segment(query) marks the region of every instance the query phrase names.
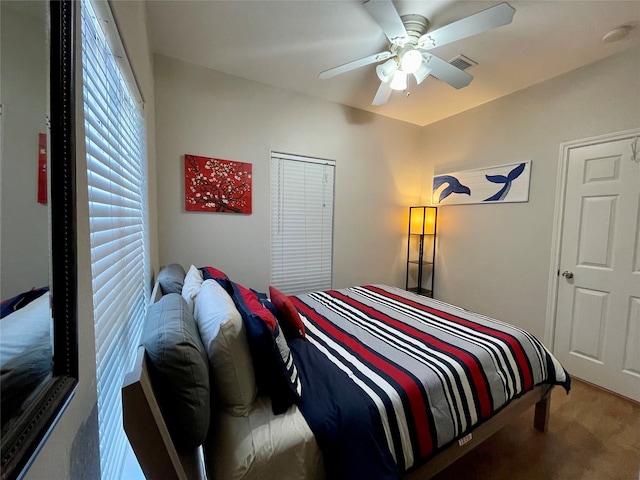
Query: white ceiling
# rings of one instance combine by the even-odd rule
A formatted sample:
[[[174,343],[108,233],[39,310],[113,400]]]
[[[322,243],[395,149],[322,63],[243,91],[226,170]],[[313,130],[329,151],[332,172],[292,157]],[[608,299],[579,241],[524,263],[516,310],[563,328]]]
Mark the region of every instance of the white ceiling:
[[[468,87],[457,90],[431,76],[419,86],[410,84],[408,95],[395,91],[387,104],[375,108],[371,103],[379,85],[373,64],[327,80],[318,79],[318,74],[322,71],[387,49],[386,37],[358,0],[287,0],[169,1],[147,0],[147,10],[154,52],[236,76],[369,111],[422,126],[442,119],[640,44],[640,1],[592,0],[508,1],[517,10],[511,24],[430,51],[448,61],[462,53],[479,64],[466,71],[475,77]],[[501,2],[497,1],[459,0],[422,1],[396,0],[394,4],[401,15],[413,13],[425,16],[433,30]],[[626,39],[616,43],[603,44],[601,40],[608,31],[623,25],[635,26]]]

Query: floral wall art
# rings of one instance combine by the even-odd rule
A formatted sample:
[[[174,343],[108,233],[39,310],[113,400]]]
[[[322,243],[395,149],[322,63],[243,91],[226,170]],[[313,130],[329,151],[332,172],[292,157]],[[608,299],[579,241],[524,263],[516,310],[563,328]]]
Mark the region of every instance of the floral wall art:
[[[484,203],[528,202],[531,165],[531,160],[525,162],[438,175],[433,177],[432,204],[438,205]]]
[[[37,199],[38,203],[46,204],[48,200],[47,175],[47,135],[44,133],[38,133],[38,168]]]
[[[185,185],[185,210],[190,211],[215,212],[248,214],[252,213],[252,164],[248,163],[191,155],[184,155]]]

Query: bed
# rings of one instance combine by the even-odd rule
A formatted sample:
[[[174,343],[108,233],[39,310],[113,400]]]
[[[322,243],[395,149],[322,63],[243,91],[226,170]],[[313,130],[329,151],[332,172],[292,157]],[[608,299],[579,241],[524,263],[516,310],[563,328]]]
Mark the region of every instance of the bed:
[[[158,385],[167,383],[154,374],[155,347],[147,344],[139,349],[136,367],[127,377],[123,391],[124,427],[147,478],[290,478],[429,478],[535,404],[534,427],[542,432],[547,430],[550,392],[555,384],[570,389],[570,377],[540,342],[520,328],[387,285],[366,285],[288,297],[272,287],[267,295],[246,289],[215,268],[190,268],[180,285],[181,272],[170,288],[156,285],[154,303],[163,302],[164,293],[173,289],[171,300],[187,318],[192,311],[202,349],[210,381],[209,411],[202,410],[208,429],[186,448],[180,446],[180,435],[171,432],[171,420],[158,395]],[[240,382],[240,390],[232,390],[229,381]],[[211,304],[215,314],[203,313]],[[237,354],[247,348],[244,360]]]
[[[10,424],[30,403],[32,398],[43,381],[52,375],[52,335],[50,301],[47,286],[30,290],[0,302],[0,416],[2,432],[8,429]]]

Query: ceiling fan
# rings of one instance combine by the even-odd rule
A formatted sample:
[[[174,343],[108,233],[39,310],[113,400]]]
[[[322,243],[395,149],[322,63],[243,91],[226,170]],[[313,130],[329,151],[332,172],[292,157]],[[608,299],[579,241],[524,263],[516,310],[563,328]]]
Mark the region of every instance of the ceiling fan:
[[[431,49],[444,45],[511,23],[516,9],[507,3],[502,3],[432,31],[428,32],[428,20],[420,15],[399,15],[391,0],[367,0],[364,4],[365,8],[382,29],[389,41],[389,50],[355,60],[320,73],[319,78],[327,79],[377,62],[376,72],[381,84],[373,100],[372,105],[381,105],[387,102],[393,90],[407,90],[407,76],[412,74],[418,85],[431,75],[458,89],[468,86],[473,76],[429,52]]]

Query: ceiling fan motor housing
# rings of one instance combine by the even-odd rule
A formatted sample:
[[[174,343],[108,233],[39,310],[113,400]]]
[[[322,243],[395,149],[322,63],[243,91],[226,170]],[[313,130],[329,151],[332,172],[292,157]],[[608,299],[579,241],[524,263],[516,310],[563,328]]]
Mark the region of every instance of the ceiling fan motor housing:
[[[414,73],[422,62],[422,58],[416,48],[419,39],[426,31],[428,26],[428,22],[426,18],[420,15],[414,14],[401,16],[401,19],[407,33],[407,37],[398,42],[392,42],[390,49],[396,56],[399,69],[409,73]],[[379,72],[378,77],[385,81]]]
[[[420,15],[414,14],[400,16],[408,35],[408,40],[405,44],[415,45],[418,43],[418,39],[427,32],[428,26],[428,22],[426,18]]]

